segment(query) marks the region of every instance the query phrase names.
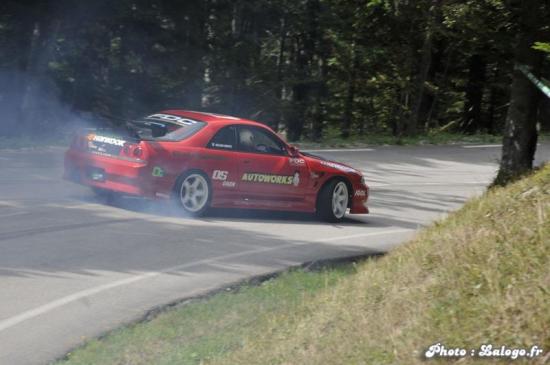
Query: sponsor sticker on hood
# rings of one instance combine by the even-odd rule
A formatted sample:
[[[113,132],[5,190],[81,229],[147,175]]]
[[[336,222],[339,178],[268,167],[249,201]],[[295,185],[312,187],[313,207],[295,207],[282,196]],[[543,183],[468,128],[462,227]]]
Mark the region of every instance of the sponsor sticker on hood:
[[[321,164],[325,166],[333,168],[338,169],[345,172],[356,172],[358,171],[354,169],[346,166],[344,165],[329,161],[320,161]]]

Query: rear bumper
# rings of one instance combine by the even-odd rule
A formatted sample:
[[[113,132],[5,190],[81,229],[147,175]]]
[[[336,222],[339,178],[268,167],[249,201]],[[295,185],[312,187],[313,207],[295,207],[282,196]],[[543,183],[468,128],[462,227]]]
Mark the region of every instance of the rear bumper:
[[[118,192],[131,195],[135,195],[147,197],[154,197],[154,188],[150,176],[150,172],[146,162],[139,162],[122,159],[115,157],[103,156],[71,149],[65,153],[64,170],[64,178],[71,181],[85,185]],[[94,179],[90,171],[101,171],[102,179]]]

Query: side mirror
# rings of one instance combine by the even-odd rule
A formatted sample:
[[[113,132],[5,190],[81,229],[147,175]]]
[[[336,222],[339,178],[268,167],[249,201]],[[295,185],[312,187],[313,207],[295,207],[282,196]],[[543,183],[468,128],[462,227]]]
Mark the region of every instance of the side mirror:
[[[293,157],[298,157],[299,155],[299,149],[295,146],[290,145],[288,148],[289,152],[289,154]]]

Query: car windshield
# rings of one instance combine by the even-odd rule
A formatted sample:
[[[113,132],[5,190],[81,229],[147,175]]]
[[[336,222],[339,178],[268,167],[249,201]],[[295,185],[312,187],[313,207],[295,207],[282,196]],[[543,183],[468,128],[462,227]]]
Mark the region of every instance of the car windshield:
[[[146,118],[128,123],[128,127],[139,139],[144,140],[171,141],[181,141],[193,135],[205,126],[207,124],[202,121],[193,120],[172,115],[162,114],[156,114]]]

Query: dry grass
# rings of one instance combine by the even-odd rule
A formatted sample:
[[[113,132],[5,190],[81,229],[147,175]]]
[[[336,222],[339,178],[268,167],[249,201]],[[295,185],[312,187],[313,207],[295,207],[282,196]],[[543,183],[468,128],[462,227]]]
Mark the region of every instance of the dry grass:
[[[87,346],[70,357],[70,363],[257,364],[407,364],[424,363],[423,352],[429,345],[439,342],[455,347],[476,348],[485,343],[521,347],[539,345],[550,351],[550,165],[536,174],[505,188],[495,188],[484,196],[469,202],[464,208],[419,234],[416,239],[380,259],[370,260],[359,265],[353,274],[337,275],[325,272],[316,274],[299,272],[287,274],[269,284],[247,289],[243,292],[210,299],[192,310],[185,307],[162,315],[148,323],[127,329]],[[204,318],[185,332],[182,328],[193,318]],[[463,358],[460,363],[482,362],[475,358]],[[197,341],[195,348],[188,351],[189,341]],[[323,274],[331,283],[323,285]],[[170,335],[181,331],[179,337]],[[306,280],[311,285],[302,287]]]
[[[484,343],[525,347],[537,344],[550,351],[550,165],[536,175],[506,188],[497,188],[481,198],[469,202],[463,209],[418,235],[414,241],[401,247],[382,259],[364,263],[355,275],[346,278],[338,285],[321,293],[299,313],[282,313],[273,317],[259,331],[248,338],[243,347],[212,362],[218,364],[402,364],[422,363],[423,350],[433,343],[441,342],[448,345],[475,348]],[[465,364],[477,359],[466,359]]]

